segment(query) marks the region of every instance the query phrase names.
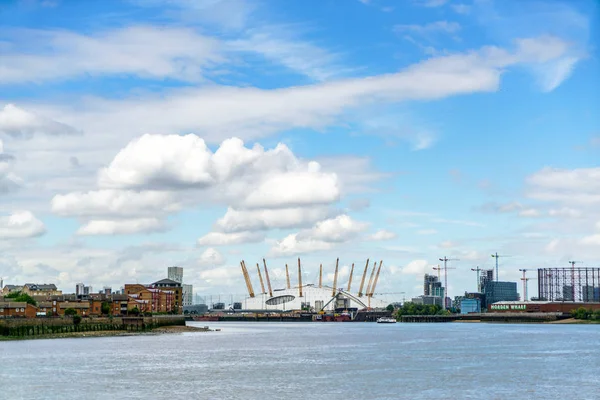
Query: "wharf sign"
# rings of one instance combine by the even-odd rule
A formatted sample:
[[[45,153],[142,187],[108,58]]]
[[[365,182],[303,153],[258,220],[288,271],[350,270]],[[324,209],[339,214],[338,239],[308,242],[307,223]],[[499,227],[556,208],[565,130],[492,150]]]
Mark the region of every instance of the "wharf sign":
[[[492,310],[522,310],[520,311],[526,310],[526,305],[524,304],[509,304],[511,305],[505,304],[492,304],[491,307]]]

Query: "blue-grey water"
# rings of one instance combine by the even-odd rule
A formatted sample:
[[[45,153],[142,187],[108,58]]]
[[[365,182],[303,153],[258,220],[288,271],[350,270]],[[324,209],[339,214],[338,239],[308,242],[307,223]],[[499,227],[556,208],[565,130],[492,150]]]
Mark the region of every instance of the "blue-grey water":
[[[173,334],[169,335],[66,339],[0,342],[0,399],[313,399],[545,399],[600,399],[600,325],[539,325],[442,323],[438,324],[310,323],[207,323],[191,324],[223,329],[219,332]]]

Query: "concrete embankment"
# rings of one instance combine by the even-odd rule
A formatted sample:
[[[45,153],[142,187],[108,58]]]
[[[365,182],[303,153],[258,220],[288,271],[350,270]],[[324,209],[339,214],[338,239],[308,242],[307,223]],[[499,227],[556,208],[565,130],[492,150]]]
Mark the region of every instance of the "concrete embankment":
[[[166,327],[179,326],[185,328],[185,320],[183,316],[155,316],[151,317],[85,318],[76,325],[71,317],[24,319],[10,319],[0,320],[0,339],[28,339],[58,337],[101,336],[108,336],[132,334],[151,332],[155,329]]]
[[[561,313],[480,313],[476,314],[471,314],[432,315],[422,315],[404,316],[400,317],[400,322],[426,323],[443,322],[472,322],[505,323],[545,323],[557,321],[568,318]]]

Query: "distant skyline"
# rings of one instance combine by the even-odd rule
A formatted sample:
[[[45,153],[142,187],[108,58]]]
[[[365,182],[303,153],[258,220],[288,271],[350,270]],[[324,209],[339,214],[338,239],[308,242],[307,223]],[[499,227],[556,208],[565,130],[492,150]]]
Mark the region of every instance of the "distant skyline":
[[[600,266],[600,62],[598,58],[600,7],[597,1],[389,0],[250,1],[236,0],[144,0],[85,2],[70,0],[11,0],[0,3],[0,274],[5,284],[54,283],[63,291],[74,291],[78,281],[97,288],[165,279],[169,265],[184,267],[184,279],[200,295],[246,293],[239,261],[244,258],[257,288],[256,263],[266,258],[274,286],[284,287],[286,263],[295,267],[300,256],[308,284],[317,282],[319,263],[325,267],[324,281],[331,286],[336,258],[340,258],[339,286],[346,285],[351,264],[355,262],[355,288],[367,258],[384,262],[377,292],[404,292],[407,298],[422,293],[423,273],[435,274],[440,257],[452,258],[448,293],[451,297],[476,289],[475,267],[494,268],[496,251],[500,257],[500,280],[520,281],[519,268],[569,267],[568,260],[582,261],[579,266]],[[536,281],[531,280],[528,294],[537,295]]]

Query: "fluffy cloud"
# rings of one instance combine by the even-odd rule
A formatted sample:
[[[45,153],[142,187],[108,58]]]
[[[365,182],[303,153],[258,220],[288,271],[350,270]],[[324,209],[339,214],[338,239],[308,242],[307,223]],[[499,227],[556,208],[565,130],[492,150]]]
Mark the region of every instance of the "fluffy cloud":
[[[0,238],[5,239],[26,238],[39,236],[45,233],[45,227],[42,221],[38,219],[29,211],[17,211],[8,216],[0,217]]]
[[[228,208],[226,214],[216,222],[216,228],[221,231],[226,232],[256,231],[260,230],[296,228],[312,224],[327,217],[332,212],[326,207],[317,207],[305,207],[270,209],[246,210],[236,210],[232,208]]]
[[[329,250],[333,248],[334,244],[332,243],[314,239],[309,237],[302,238],[298,238],[298,234],[291,234],[276,243],[271,249],[269,254],[276,257],[281,256],[285,256]]]
[[[143,232],[152,232],[165,230],[165,225],[161,220],[154,218],[141,218],[139,219],[102,220],[92,220],[80,228],[77,232],[80,235],[106,235],[127,234],[131,234]]]
[[[197,243],[201,246],[217,246],[248,243],[259,242],[264,241],[264,234],[257,232],[239,232],[233,233],[211,232],[198,239]]]
[[[395,238],[397,237],[396,233],[382,229],[373,234],[368,237],[369,240],[378,241],[390,240]]]
[[[15,137],[23,137],[28,138],[34,135],[43,134],[51,135],[55,136],[60,135],[67,135],[78,134],[77,130],[68,125],[31,113],[12,104],[7,104],[0,112],[0,133]]]
[[[315,225],[312,229],[305,231],[301,231],[298,235],[298,239],[304,239],[328,242],[345,242],[355,237],[368,228],[368,224],[363,222],[356,221],[347,215],[341,215],[334,218],[324,220],[317,223]]]
[[[134,216],[151,215],[158,213],[163,214],[167,212],[174,212],[180,209],[173,194],[168,192],[152,191],[108,190],[100,190],[83,193],[79,192],[69,193],[65,195],[57,195],[53,198],[51,203],[53,212],[62,216],[91,217],[104,217],[108,216],[117,217],[125,216],[130,217]]]
[[[414,275],[421,275],[425,273],[429,269],[429,265],[427,261],[425,260],[414,260],[410,262],[404,267],[401,270],[403,274]]]
[[[225,140],[213,154],[202,138],[195,135],[151,135],[147,134],[132,141],[117,154],[109,165],[101,170],[98,177],[99,190],[56,195],[52,201],[52,210],[59,215],[99,219],[88,224],[80,230],[80,234],[134,233],[162,229],[165,224],[146,219],[141,223],[121,223],[113,219],[118,216],[162,218],[187,206],[213,202],[230,204],[227,213],[215,225],[216,233],[200,239],[201,244],[217,245],[259,240],[257,235],[229,235],[227,233],[303,227],[329,216],[333,212],[329,207],[340,198],[339,180],[335,173],[322,171],[318,162],[300,160],[283,143],[268,151],[258,144],[249,148],[238,138]]]
[[[270,254],[276,256],[293,255],[318,251],[328,250],[332,248],[337,244],[351,240],[368,228],[368,224],[356,221],[346,215],[340,215],[336,217],[317,222],[313,228],[301,231],[296,234],[291,234],[276,243],[270,250]]]
[[[207,248],[201,255],[198,261],[199,265],[204,266],[219,266],[224,264],[225,260],[222,254],[217,250],[213,248]]]

